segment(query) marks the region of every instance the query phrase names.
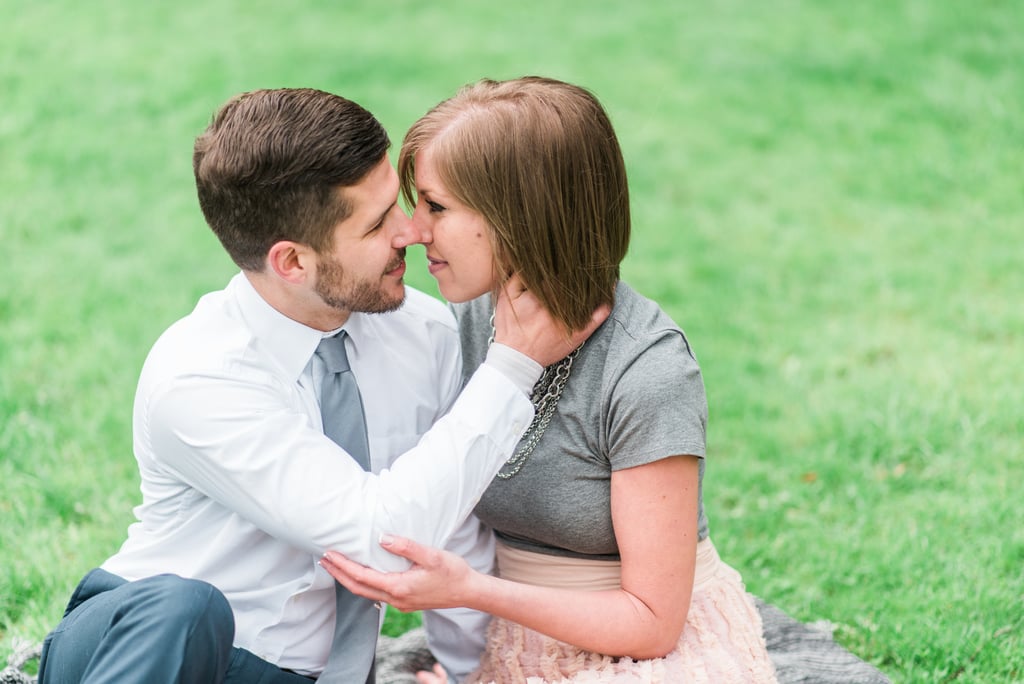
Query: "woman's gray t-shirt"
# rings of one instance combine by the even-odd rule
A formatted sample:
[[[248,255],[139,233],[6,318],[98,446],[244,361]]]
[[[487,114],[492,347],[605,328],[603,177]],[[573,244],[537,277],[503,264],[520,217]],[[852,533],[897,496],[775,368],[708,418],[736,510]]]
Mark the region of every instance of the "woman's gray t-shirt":
[[[611,516],[610,473],[677,455],[700,456],[700,476],[703,480],[706,437],[707,404],[700,369],[683,331],[654,303],[620,281],[611,315],[585,344],[573,366],[556,411],[540,441],[519,472],[507,479],[495,478],[474,510],[477,516],[511,546],[554,555],[619,559]],[[490,333],[491,297],[486,295],[471,302],[453,305],[463,344],[465,379],[469,378],[485,358]],[[698,539],[706,539],[709,529],[699,492]]]

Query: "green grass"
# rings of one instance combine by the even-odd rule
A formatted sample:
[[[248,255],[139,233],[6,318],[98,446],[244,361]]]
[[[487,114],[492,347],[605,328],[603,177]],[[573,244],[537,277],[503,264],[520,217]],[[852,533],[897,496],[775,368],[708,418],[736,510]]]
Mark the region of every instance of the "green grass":
[[[606,0],[502,3],[242,3],[0,2],[0,237],[5,247],[0,292],[0,653],[19,638],[38,640],[55,624],[78,576],[117,549],[138,499],[129,415],[137,373],[151,342],[204,292],[221,287],[234,270],[197,212],[190,170],[191,143],[216,107],[232,93],[259,87],[314,86],[344,94],[376,112],[397,140],[415,118],[466,81],[539,73],[582,83],[602,97],[619,131],[631,173],[635,234],[623,275],[659,302],[686,328],[704,367],[711,412],[706,499],[716,545],[754,592],[803,620],[832,620],[840,642],[900,682],[1024,682],[1024,419],[1020,410],[1024,383],[1024,200],[1021,171],[1024,134],[1024,5],[996,0],[831,3],[819,0],[612,3]],[[436,294],[416,249],[409,280]],[[411,625],[398,617],[388,623],[393,634]]]

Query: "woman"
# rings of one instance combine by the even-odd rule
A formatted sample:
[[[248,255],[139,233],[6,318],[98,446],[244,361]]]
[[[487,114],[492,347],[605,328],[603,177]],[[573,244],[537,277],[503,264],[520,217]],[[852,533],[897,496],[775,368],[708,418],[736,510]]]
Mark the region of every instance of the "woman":
[[[719,559],[709,537],[701,490],[705,451],[706,401],[699,366],[684,333],[657,306],[619,280],[619,265],[628,247],[630,224],[626,172],[615,133],[601,104],[586,90],[558,81],[532,77],[503,82],[485,80],[465,88],[417,121],[405,137],[398,164],[404,198],[416,204],[413,219],[426,236],[429,267],[459,318],[467,374],[481,363],[489,343],[493,294],[503,287],[527,287],[569,331],[581,328],[599,304],[613,304],[610,318],[566,359],[547,369],[533,392],[537,417],[478,505],[474,513],[497,534],[497,578],[471,568],[459,557],[399,539],[384,539],[385,547],[416,562],[413,571],[390,575],[373,572],[330,553],[323,565],[352,591],[409,610],[463,606],[493,614],[480,667],[466,681],[499,683],[533,681],[774,682],[758,614],[737,573]]]

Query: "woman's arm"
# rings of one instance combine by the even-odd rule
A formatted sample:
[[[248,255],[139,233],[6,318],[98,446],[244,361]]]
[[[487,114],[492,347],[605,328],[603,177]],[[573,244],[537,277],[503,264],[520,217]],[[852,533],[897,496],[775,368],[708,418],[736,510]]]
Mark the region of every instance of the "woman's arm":
[[[324,567],[354,593],[385,602],[405,611],[461,605],[497,615],[583,649],[616,656],[626,655],[638,659],[665,656],[676,644],[686,619],[693,583],[697,538],[698,458],[693,456],[675,456],[612,474],[612,516],[622,559],[622,587],[618,590],[591,592],[541,587],[508,581],[474,572],[458,556],[398,538],[381,540],[384,547],[415,562],[414,568],[403,573],[377,573],[331,552],[323,559]]]

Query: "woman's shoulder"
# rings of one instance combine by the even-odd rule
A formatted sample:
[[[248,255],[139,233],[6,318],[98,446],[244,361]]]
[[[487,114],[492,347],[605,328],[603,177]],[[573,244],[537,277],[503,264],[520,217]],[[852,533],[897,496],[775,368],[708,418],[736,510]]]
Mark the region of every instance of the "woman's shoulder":
[[[610,318],[613,323],[608,332],[610,339],[608,350],[609,355],[624,357],[625,361],[644,353],[668,353],[684,352],[692,362],[696,364],[696,356],[682,327],[655,301],[643,295],[621,280],[616,288],[616,300]]]

